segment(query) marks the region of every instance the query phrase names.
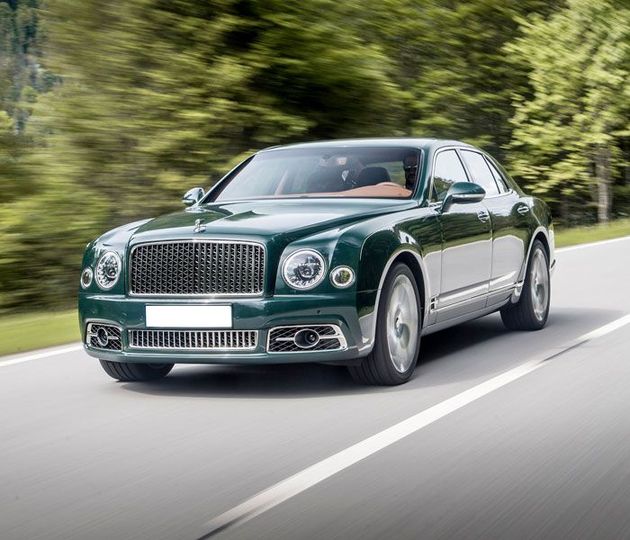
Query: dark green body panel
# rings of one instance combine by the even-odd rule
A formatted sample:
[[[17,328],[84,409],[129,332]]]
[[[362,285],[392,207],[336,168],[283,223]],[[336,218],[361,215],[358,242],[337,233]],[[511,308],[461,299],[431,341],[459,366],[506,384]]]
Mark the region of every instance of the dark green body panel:
[[[140,221],[106,233],[86,248],[82,267],[94,267],[100,255],[109,249],[120,254],[125,270],[112,291],[101,291],[95,283],[78,293],[81,331],[84,341],[87,321],[110,321],[126,329],[145,328],[145,306],[160,304],[232,304],[234,329],[256,329],[261,331],[257,349],[251,352],[234,353],[131,351],[127,349],[126,332],[123,332],[123,352],[107,352],[87,348],[89,354],[103,359],[142,362],[240,363],[317,362],[349,361],[368,354],[373,344],[376,306],[386,271],[395,260],[403,260],[417,276],[423,304],[423,325],[429,331],[440,328],[441,316],[453,320],[508,301],[515,291],[515,287],[492,291],[492,274],[488,274],[489,290],[483,298],[468,300],[461,307],[456,300],[463,292],[455,287],[466,273],[470,244],[487,246],[493,264],[487,267],[503,273],[501,264],[515,266],[517,258],[521,257],[520,274],[535,234],[542,235],[553,253],[553,241],[549,233],[551,219],[546,204],[515,191],[471,205],[457,205],[444,214],[428,198],[434,154],[442,147],[460,143],[449,141],[395,139],[378,144],[413,144],[422,150],[422,164],[416,192],[411,200],[342,198],[312,198],[247,201],[200,205],[151,220]],[[265,295],[255,298],[198,298],[182,297],[146,298],[129,296],[127,269],[130,251],[136,244],[193,238],[248,240],[263,243],[266,253]],[[341,328],[347,341],[347,348],[341,351],[299,353],[294,355],[276,355],[265,352],[267,330],[274,326],[316,323],[336,324]],[[306,292],[288,288],[277,270],[290,252],[306,247],[319,250],[329,270],[341,264],[355,268],[357,279],[349,289],[336,289],[327,278],[313,290]],[[475,219],[480,207],[485,207],[492,217],[486,226]],[[206,227],[205,232],[193,234],[196,219],[202,219]],[[531,209],[524,215],[517,210],[519,205],[526,205]],[[507,258],[493,258],[504,250]],[[449,283],[454,283],[452,292],[443,287]],[[347,145],[367,143],[360,141],[347,141]]]

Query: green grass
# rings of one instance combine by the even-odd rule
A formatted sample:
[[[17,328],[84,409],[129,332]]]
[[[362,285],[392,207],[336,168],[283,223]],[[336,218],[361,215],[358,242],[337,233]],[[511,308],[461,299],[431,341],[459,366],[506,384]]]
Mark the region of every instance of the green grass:
[[[80,340],[77,312],[76,310],[57,312],[8,315],[0,318],[0,355],[10,354],[73,342]]]
[[[630,219],[622,219],[611,222],[607,225],[602,225],[584,226],[567,229],[556,229],[555,242],[556,247],[565,247],[583,243],[587,243],[616,238],[630,235]]]
[[[80,337],[76,310],[58,312],[8,315],[0,318],[0,356],[73,342],[79,341]],[[556,230],[556,247],[562,247],[620,237],[630,235],[630,219],[616,220],[608,225],[598,225]]]

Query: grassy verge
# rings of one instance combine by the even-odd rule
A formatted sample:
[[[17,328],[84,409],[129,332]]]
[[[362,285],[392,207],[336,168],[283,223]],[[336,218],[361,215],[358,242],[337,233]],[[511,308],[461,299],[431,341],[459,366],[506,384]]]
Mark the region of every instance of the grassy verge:
[[[556,229],[555,242],[556,247],[565,247],[578,244],[587,243],[616,238],[630,235],[630,219],[623,219],[612,222],[607,225],[584,226],[567,229]]]
[[[70,310],[61,312],[22,314],[5,316],[0,318],[0,355],[10,354],[73,342],[79,341],[80,337],[76,310]]]
[[[0,356],[15,353],[73,342],[79,341],[80,337],[77,320],[76,309],[62,312],[40,313],[11,315],[0,317]],[[564,247],[578,244],[610,239],[630,235],[630,219],[616,220],[608,225],[600,225],[556,230],[556,247]]]

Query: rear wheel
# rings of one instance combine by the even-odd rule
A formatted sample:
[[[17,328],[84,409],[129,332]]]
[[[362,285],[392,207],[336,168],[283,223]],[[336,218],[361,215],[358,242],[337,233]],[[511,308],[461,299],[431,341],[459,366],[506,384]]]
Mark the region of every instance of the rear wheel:
[[[105,372],[111,377],[122,382],[134,382],[156,380],[164,377],[173,369],[173,364],[147,364],[137,363],[115,362],[100,359],[100,363]]]
[[[527,270],[526,277],[520,299],[516,304],[509,304],[501,310],[501,317],[506,327],[513,330],[538,330],[544,327],[548,317],[550,301],[550,277],[548,256],[541,241],[537,240],[533,244]]]
[[[412,375],[417,362],[420,346],[421,321],[422,322],[419,291],[412,272],[406,264],[398,263],[391,270],[385,280],[382,292],[382,299],[378,307],[376,333],[376,338],[373,350],[362,362],[359,366],[350,366],[349,370],[353,378],[359,383],[377,385],[397,385],[406,382]]]

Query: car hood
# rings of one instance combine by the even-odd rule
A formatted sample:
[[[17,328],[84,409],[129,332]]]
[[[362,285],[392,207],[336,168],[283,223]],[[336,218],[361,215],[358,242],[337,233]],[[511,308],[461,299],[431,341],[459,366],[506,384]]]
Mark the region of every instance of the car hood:
[[[328,199],[307,200],[303,199],[228,202],[219,204],[209,204],[158,217],[144,223],[133,232],[131,244],[150,241],[185,238],[220,238],[245,237],[266,241],[281,241],[285,243],[329,229],[342,226],[364,219],[415,207],[418,203],[412,200],[373,199]],[[201,226],[194,228],[198,220]]]

